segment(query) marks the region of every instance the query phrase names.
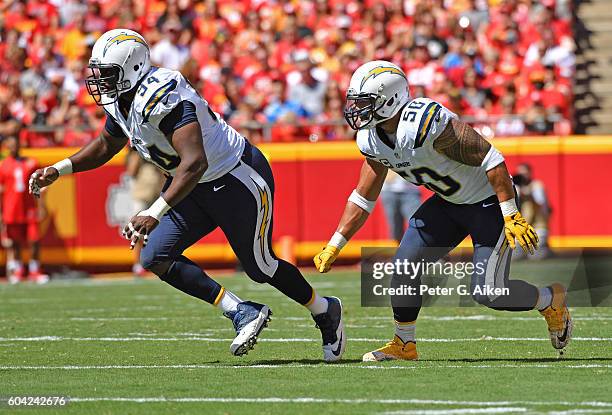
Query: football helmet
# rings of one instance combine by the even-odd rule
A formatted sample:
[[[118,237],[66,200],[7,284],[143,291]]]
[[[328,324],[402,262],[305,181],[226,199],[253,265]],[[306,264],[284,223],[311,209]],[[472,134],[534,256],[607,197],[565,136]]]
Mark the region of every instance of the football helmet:
[[[355,130],[372,128],[379,123],[395,116],[398,112],[409,100],[408,82],[405,74],[398,66],[388,61],[377,60],[365,63],[356,70],[352,76],[347,93],[346,105],[344,111],[344,117],[351,128]]]
[[[89,93],[98,105],[106,105],[114,103],[121,94],[134,88],[138,81],[147,74],[151,66],[149,46],[143,37],[137,32],[127,29],[113,29],[103,34],[94,44],[88,67],[91,71],[91,75],[86,78],[86,86]]]

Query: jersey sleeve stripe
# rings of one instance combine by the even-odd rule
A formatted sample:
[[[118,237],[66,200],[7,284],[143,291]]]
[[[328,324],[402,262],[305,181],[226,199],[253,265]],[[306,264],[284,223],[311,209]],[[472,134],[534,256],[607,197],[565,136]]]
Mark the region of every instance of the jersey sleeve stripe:
[[[436,103],[430,103],[425,110],[420,122],[417,136],[414,148],[421,147],[426,139],[433,124],[433,120],[435,119],[436,115],[441,109],[440,105]]]
[[[143,120],[146,122],[151,114],[156,105],[163,99],[172,91],[176,88],[178,82],[173,79],[155,91],[151,96],[144,107],[142,111]]]
[[[360,149],[361,150],[359,150],[362,155],[368,158],[374,158],[376,157],[365,152]]]

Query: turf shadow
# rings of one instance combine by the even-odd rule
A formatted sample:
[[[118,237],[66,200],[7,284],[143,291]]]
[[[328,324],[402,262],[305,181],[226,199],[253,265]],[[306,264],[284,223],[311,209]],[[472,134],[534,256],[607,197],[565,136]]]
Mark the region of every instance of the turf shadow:
[[[338,365],[359,363],[363,361],[360,359],[343,359],[337,362],[326,363],[320,359],[271,359],[267,360],[259,360],[243,364],[238,364],[235,366],[239,366],[274,365],[291,365],[296,364],[307,365],[311,365],[315,366],[323,364],[328,365]],[[226,362],[215,361],[213,362],[205,362],[208,364],[222,363],[226,364]]]

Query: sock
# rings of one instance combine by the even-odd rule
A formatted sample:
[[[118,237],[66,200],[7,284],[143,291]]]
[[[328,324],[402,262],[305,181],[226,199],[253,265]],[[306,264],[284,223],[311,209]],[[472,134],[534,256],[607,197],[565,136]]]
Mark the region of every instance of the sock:
[[[179,256],[164,275],[160,276],[161,279],[174,287],[192,296],[203,300],[213,305],[222,288],[221,285],[208,276],[199,266],[184,256]]]
[[[328,302],[325,298],[318,295],[314,289],[313,289],[312,293],[312,297],[310,301],[305,305],[311,313],[315,316],[326,312],[328,308]]]
[[[553,294],[551,289],[548,287],[542,287],[544,288],[539,288],[539,294],[537,302],[535,306],[537,310],[541,311],[548,307],[552,304],[552,298]]]
[[[39,261],[35,260],[30,260],[29,263],[29,273],[33,274],[34,273],[38,273],[40,270],[40,265]]]
[[[219,294],[215,300],[214,305],[220,308],[224,313],[229,312],[236,312],[238,304],[242,302],[242,300],[234,294],[228,290],[223,287],[221,287]]]
[[[404,323],[395,321],[396,327],[395,333],[404,343],[409,342],[416,342],[415,339],[416,323],[415,321]]]

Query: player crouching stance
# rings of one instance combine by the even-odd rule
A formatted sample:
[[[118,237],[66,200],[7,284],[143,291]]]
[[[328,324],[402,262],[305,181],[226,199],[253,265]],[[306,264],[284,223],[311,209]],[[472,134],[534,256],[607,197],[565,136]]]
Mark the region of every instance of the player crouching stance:
[[[107,117],[105,127],[97,139],[69,158],[35,172],[30,179],[30,191],[35,194],[63,175],[95,169],[107,162],[128,143],[147,161],[157,165],[168,177],[162,195],[147,209],[134,216],[124,230],[125,237],[131,240],[131,249],[142,240],[141,264],[177,289],[221,308],[225,316],[231,319],[237,334],[229,349],[233,355],[243,355],[253,348],[259,335],[272,314],[268,306],[248,301],[244,301],[209,277],[201,268],[182,254],[184,250],[218,227],[223,231],[249,277],[259,283],[268,283],[292,299],[308,308],[322,334],[324,359],[328,361],[340,360],[347,340],[343,334],[342,307],[339,298],[319,296],[295,266],[276,257],[271,246],[273,214],[274,180],[270,166],[261,152],[222,120],[179,72],[151,66],[148,45],[141,35],[131,30],[117,29],[104,33],[94,45],[89,65],[92,75],[86,80],[88,91],[98,104],[104,107]]]
[[[410,99],[406,77],[399,67],[387,61],[372,61],[361,66],[353,74],[347,94],[345,117],[350,126],[357,131],[357,144],[365,159],[357,187],[350,196],[337,230],[325,248],[313,259],[319,272],[327,272],[345,244],[365,222],[379,194],[389,168],[411,182],[426,187],[436,193],[422,204],[414,215],[396,253],[396,259],[412,261],[437,261],[470,234],[474,248],[474,263],[487,263],[482,267],[472,275],[472,287],[478,286],[485,293],[488,288],[507,288],[510,295],[496,296],[473,294],[474,301],[496,310],[519,311],[538,309],[547,321],[550,338],[555,349],[563,349],[571,338],[572,322],[566,303],[566,290],[560,283],[540,289],[524,281],[509,278],[511,252],[517,239],[524,250],[532,253],[537,249],[538,239],[535,231],[518,212],[513,185],[502,155],[488,142],[451,112],[433,100],[424,98]],[[421,305],[421,295],[416,295],[408,305],[405,298],[395,296],[391,298],[396,326],[394,339],[386,345],[363,356],[363,361],[378,361],[392,359],[414,360],[418,358],[415,337],[415,324]],[[419,292],[420,275],[407,283],[414,284]],[[393,288],[401,285],[396,275],[391,282]]]

